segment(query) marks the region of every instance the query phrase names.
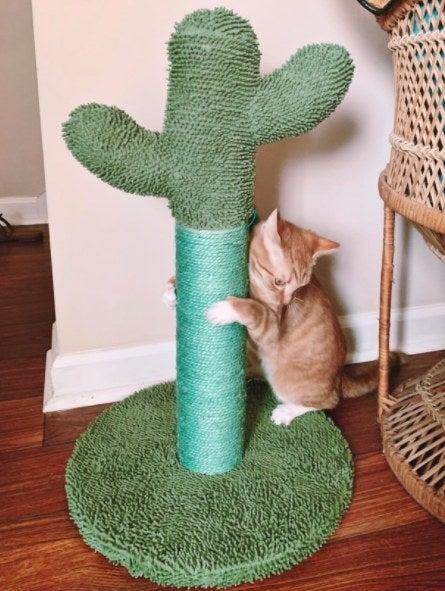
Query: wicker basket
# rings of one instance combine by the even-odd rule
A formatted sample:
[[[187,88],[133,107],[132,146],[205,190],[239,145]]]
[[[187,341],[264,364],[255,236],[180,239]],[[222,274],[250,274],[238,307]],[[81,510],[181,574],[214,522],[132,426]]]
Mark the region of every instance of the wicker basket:
[[[384,17],[379,17],[379,22],[390,34],[389,47],[393,54],[393,60],[396,92],[394,129],[390,136],[392,150],[389,164],[380,179],[379,187],[382,198],[396,211],[413,221],[434,253],[445,261],[445,0],[409,0],[395,5],[394,9]]]
[[[410,380],[400,386],[388,397],[392,405],[390,412],[383,413],[381,425],[385,455],[392,469],[402,484],[418,502],[439,519],[445,523],[445,360],[442,360],[423,377]]]
[[[379,412],[384,451],[390,466],[407,491],[430,512],[445,522],[445,359],[424,376],[409,380],[397,388],[393,393],[389,394],[389,341],[394,249],[394,217],[397,212],[413,222],[435,254],[445,261],[445,145],[445,0],[402,0],[394,5],[388,13],[377,18],[380,25],[390,33],[389,47],[393,53],[396,96],[394,129],[390,137],[392,147],[390,161],[379,180],[379,192],[385,204],[379,332]]]

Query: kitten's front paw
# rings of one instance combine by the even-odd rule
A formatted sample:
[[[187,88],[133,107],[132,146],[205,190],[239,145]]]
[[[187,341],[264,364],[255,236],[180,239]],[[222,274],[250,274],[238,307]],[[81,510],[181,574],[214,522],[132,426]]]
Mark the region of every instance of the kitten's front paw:
[[[228,300],[225,300],[214,303],[208,310],[207,313],[207,317],[210,323],[217,325],[225,325],[233,323],[238,321],[238,317],[230,302]]]
[[[175,278],[173,277],[166,283],[166,288],[162,297],[162,301],[168,308],[173,310],[176,305],[176,297]]]

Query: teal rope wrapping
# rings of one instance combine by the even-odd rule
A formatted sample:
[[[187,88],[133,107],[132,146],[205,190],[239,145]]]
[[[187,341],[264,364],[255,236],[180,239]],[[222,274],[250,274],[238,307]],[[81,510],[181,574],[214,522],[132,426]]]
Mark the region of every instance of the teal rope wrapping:
[[[180,463],[189,470],[209,475],[227,472],[241,463],[243,449],[245,392],[245,329],[240,325],[212,326],[207,319],[207,309],[214,303],[231,295],[245,297],[247,293],[247,249],[249,225],[227,230],[217,231],[196,230],[176,225],[177,360],[177,408],[178,452]]]

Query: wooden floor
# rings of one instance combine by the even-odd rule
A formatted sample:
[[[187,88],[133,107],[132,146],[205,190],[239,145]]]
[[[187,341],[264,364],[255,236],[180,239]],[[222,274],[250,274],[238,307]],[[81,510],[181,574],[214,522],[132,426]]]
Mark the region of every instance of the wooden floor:
[[[73,442],[101,409],[97,407],[50,414],[44,417],[41,411],[46,351],[50,348],[51,327],[54,317],[49,249],[47,239],[43,244],[25,245],[0,245],[0,591],[50,591],[155,590],[161,587],[142,579],[132,579],[123,568],[110,565],[105,558],[89,549],[83,542],[68,516],[64,488],[64,469],[73,448]],[[416,504],[394,478],[382,455],[378,426],[375,416],[375,398],[370,395],[361,399],[345,401],[331,414],[349,442],[355,458],[356,471],[355,490],[351,506],[338,530],[323,548],[312,557],[283,574],[255,584],[239,586],[239,590],[308,591],[445,591],[445,527]],[[430,366],[445,355],[441,352],[414,356],[395,379],[401,380]]]

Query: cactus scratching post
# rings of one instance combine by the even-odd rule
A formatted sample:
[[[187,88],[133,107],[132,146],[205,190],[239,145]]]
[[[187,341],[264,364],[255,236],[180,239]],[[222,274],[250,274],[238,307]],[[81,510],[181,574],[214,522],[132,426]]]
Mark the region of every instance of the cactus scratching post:
[[[349,500],[351,476],[349,452],[333,427],[321,413],[299,421],[321,421],[319,427],[335,440],[334,460],[322,465],[336,474],[339,496],[328,509],[329,517],[309,544],[303,543],[298,531],[281,539],[279,519],[249,519],[249,531],[275,523],[265,542],[259,534],[247,544],[245,538],[234,555],[232,541],[241,522],[238,508],[253,504],[250,517],[259,515],[260,506],[277,487],[277,457],[266,460],[267,450],[279,441],[291,454],[304,448],[295,428],[281,429],[270,425],[252,424],[249,437],[245,438],[244,333],[240,326],[213,327],[205,320],[209,305],[230,295],[244,296],[247,291],[247,244],[249,224],[254,214],[253,189],[255,151],[258,145],[307,132],[333,111],[346,92],[354,70],[347,51],[336,45],[311,45],[300,50],[279,69],[265,76],[260,76],[258,41],[249,23],[226,9],[196,10],[177,25],[168,45],[170,64],[168,97],[162,133],[144,130],[120,109],[91,103],[77,108],[64,125],[64,139],[75,157],[102,180],[129,193],[166,197],[176,222],[177,300],[177,371],[175,420],[172,416],[172,388],[168,385],[152,388],[116,405],[96,421],[79,441],[67,470],[67,492],[71,512],[86,541],[111,559],[125,565],[134,574],[147,576],[161,583],[184,585],[226,585],[259,578],[287,567],[315,550],[335,527]],[[133,515],[118,519],[125,543],[109,524],[113,522],[101,502],[90,498],[100,486],[96,479],[108,483],[127,482],[132,461],[137,467],[126,505],[145,510],[136,527]],[[200,545],[190,548],[191,536],[184,535],[187,552],[170,529],[174,522],[183,535],[204,518],[216,537],[198,527]],[[312,491],[305,504],[297,503],[298,522],[308,517],[319,520],[321,498]],[[308,474],[316,467],[305,459],[286,483],[285,506],[294,494],[300,467]],[[102,443],[111,429],[128,442],[114,451],[112,460]],[[174,497],[174,490],[181,490],[181,499],[174,499],[160,513],[151,507],[160,496]],[[137,408],[139,414],[131,436],[120,431]],[[171,539],[161,556],[152,534]],[[107,467],[99,470],[88,461],[99,452]],[[169,434],[152,425],[150,417],[157,415]],[[267,406],[268,394],[258,399],[258,413]],[[218,511],[223,498],[229,501],[231,509]],[[152,513],[169,516],[162,526]],[[112,499],[118,499],[121,484],[114,485]],[[111,509],[121,514],[122,505],[116,500]],[[219,517],[211,524],[211,506]],[[262,457],[259,471],[255,452]],[[175,553],[174,567],[169,552]]]

